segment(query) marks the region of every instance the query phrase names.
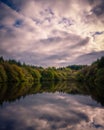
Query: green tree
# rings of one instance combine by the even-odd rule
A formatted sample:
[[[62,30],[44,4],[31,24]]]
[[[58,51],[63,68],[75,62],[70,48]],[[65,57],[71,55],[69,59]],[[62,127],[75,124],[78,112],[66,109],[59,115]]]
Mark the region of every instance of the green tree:
[[[98,68],[104,68],[104,57],[101,57],[100,61],[99,59],[98,62]]]
[[[7,80],[7,76],[4,68],[3,65],[0,65],[0,82],[6,82]]]
[[[102,69],[98,69],[96,75],[95,83],[98,85],[104,85],[104,68],[100,68]]]
[[[50,80],[48,81],[53,80],[54,80],[54,74],[52,70],[44,70],[41,72],[42,78],[41,76],[41,80],[45,80],[43,81],[47,80],[46,81]]]
[[[31,74],[34,79],[34,81],[40,81],[41,75],[39,71],[38,70],[38,69],[33,68],[29,66],[30,67],[26,67],[26,68],[30,74]]]
[[[23,72],[22,68],[14,64],[12,66],[14,71],[15,71],[17,76],[20,82],[21,81],[25,81],[25,76]]]
[[[4,61],[3,57],[1,55],[0,59],[0,63],[3,63]]]
[[[14,70],[13,66],[8,63],[4,63],[3,65],[6,72],[8,81],[19,81],[19,78],[17,72]]]

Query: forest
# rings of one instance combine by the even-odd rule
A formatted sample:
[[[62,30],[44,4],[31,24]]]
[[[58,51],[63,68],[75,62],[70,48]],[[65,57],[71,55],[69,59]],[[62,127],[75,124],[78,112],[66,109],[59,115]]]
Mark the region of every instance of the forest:
[[[92,84],[97,86],[102,85],[103,87],[104,83],[104,57],[101,57],[101,58],[94,62],[90,65],[71,65],[64,67],[57,68],[53,67],[44,68],[39,66],[27,65],[25,63],[21,63],[20,61],[13,60],[15,59],[4,60],[4,59],[1,55],[0,60],[0,81],[1,83],[8,82],[35,82],[52,81],[76,81],[82,83]]]

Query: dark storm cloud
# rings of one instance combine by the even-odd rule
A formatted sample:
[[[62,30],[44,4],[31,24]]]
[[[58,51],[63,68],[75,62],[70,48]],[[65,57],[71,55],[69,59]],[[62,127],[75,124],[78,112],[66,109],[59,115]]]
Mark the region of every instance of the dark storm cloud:
[[[93,36],[91,37],[94,37],[94,40],[96,36],[99,36],[104,34],[104,31],[99,32],[98,30],[97,32],[93,32],[89,33]]]
[[[95,32],[95,35],[100,35],[104,33],[104,31],[100,32]]]
[[[93,5],[96,0],[87,0],[89,3],[90,4],[92,5],[92,3]]]
[[[66,37],[70,35],[71,34],[66,31],[53,29],[51,33],[54,35],[60,35]]]
[[[89,37],[88,37],[84,39],[78,43],[78,46],[83,46],[89,43],[89,39],[90,41]]]
[[[52,44],[50,43],[54,44],[55,42],[59,42],[63,39],[60,37],[52,37],[45,39],[41,39],[39,42],[43,44]]]
[[[13,56],[9,54],[6,50],[0,49],[0,55],[2,56],[3,54],[4,58],[8,58],[7,59],[10,57],[11,57]]]
[[[103,27],[104,21],[104,0],[94,0],[92,4],[91,3],[91,8],[87,16],[86,15],[87,21],[88,22],[90,23],[91,22],[92,24],[96,24],[94,23],[99,24],[100,23],[99,27],[100,25],[101,27],[101,22]]]
[[[87,3],[86,2],[92,6],[93,8],[94,5],[98,5],[98,4],[103,2],[103,0],[82,0],[82,4],[83,2]]]
[[[73,62],[74,63],[75,62],[77,64],[81,63],[86,64],[90,64],[94,61],[102,56],[104,56],[104,51],[94,52],[96,51],[89,53],[78,56]]]
[[[44,60],[50,60],[51,61],[57,59],[58,60],[62,60],[66,58],[68,54],[69,56],[69,53],[68,52],[64,53],[66,52],[62,53],[64,52],[59,52],[59,53],[51,55],[45,58],[47,59]]]
[[[73,45],[70,47],[71,49],[78,48],[85,46],[88,44],[89,44],[89,39],[90,41],[89,37],[86,38],[79,41],[81,42],[76,43],[78,44]]]
[[[4,59],[11,59],[9,58],[13,59],[20,60],[18,61],[24,62],[28,64],[34,65],[32,64],[39,66],[41,63],[41,65],[46,67],[48,63],[48,61],[45,61],[44,57],[48,56],[45,54],[35,52],[33,53],[34,52],[29,52],[25,51],[21,53],[18,52],[18,51],[14,53],[15,52],[8,52],[4,50],[0,49],[0,55],[3,55],[4,57]]]
[[[44,9],[44,10],[39,12],[40,14],[40,15],[44,16],[45,15],[49,15],[53,16],[54,14],[54,13],[51,8],[48,8]]]
[[[59,24],[64,24],[65,27],[73,25],[74,23],[73,24],[74,21],[65,17],[63,17],[59,22]]]
[[[94,7],[92,10],[93,13],[97,15],[96,16],[104,15],[104,1],[102,0],[102,2]]]

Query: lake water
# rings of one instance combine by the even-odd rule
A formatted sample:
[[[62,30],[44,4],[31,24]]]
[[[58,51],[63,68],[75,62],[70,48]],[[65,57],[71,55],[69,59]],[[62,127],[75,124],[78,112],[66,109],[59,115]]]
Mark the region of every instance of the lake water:
[[[33,85],[35,84],[18,84],[0,85],[0,104],[1,102],[0,111],[0,130],[98,130],[104,130],[104,115],[103,98],[100,102],[100,99],[102,95],[98,99],[99,96],[95,89],[93,90],[93,94],[89,93],[89,88],[87,88],[88,90],[87,92],[86,87],[78,86],[76,84],[72,83],[66,83],[62,82],[64,83],[58,83],[54,84],[50,83],[44,83],[41,85],[40,83]],[[96,97],[95,95],[94,91],[95,92],[96,92]],[[83,91],[86,90],[85,92]]]

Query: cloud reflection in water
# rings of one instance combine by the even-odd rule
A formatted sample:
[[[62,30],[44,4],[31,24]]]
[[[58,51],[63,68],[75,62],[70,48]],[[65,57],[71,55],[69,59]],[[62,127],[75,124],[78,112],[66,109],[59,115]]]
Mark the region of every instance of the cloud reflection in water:
[[[0,110],[0,130],[47,130],[84,130],[94,130],[98,129],[99,130],[103,130],[104,128],[104,120],[103,118],[104,112],[103,108],[89,97],[87,96],[71,95],[55,92],[57,93],[51,94],[53,93],[48,93],[38,94],[32,95],[20,100],[10,104],[4,103],[4,105]]]

